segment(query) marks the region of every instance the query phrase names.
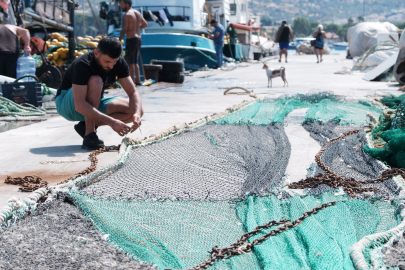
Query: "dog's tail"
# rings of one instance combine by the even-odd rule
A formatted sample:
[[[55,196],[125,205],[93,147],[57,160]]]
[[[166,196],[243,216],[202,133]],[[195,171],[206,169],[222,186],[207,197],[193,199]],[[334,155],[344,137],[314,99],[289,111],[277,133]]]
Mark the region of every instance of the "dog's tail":
[[[283,67],[280,67],[280,74],[281,76],[284,72],[285,75],[285,67],[281,66]]]

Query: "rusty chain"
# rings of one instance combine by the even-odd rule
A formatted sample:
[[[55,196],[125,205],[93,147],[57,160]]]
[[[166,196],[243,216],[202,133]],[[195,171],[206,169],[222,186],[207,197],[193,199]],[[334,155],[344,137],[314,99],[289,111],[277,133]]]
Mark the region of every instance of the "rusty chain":
[[[309,187],[312,188],[316,187],[321,184],[324,184],[334,188],[343,187],[345,191],[346,191],[350,198],[356,198],[356,193],[373,191],[377,191],[380,189],[372,187],[368,188],[363,187],[363,184],[367,184],[381,182],[389,179],[397,175],[401,175],[405,180],[405,169],[396,168],[392,169],[388,169],[381,174],[378,178],[361,181],[357,181],[353,178],[351,178],[339,175],[331,170],[322,160],[321,157],[323,153],[331,143],[344,138],[347,136],[355,134],[359,132],[359,130],[353,130],[344,133],[337,137],[330,139],[325,145],[317,154],[315,157],[315,160],[320,168],[327,173],[323,174],[320,173],[316,176],[307,178],[291,184],[290,183],[289,188],[294,189],[300,189]]]
[[[20,185],[22,186],[19,189],[20,191],[25,192],[31,192],[36,190],[40,188],[47,187],[48,185],[49,184],[40,177],[36,176],[25,176],[24,178],[20,177],[18,177],[12,178],[11,176],[7,176],[6,180],[5,178],[5,184]]]
[[[277,222],[273,220],[263,225],[256,227],[253,231],[243,234],[241,238],[235,243],[228,247],[220,249],[216,246],[213,247],[212,251],[209,251],[211,258],[203,262],[191,269],[194,270],[206,269],[220,259],[228,259],[234,256],[244,254],[251,251],[255,245],[259,245],[264,241],[284,231],[297,226],[303,222],[303,220],[313,214],[316,214],[319,210],[324,209],[329,206],[335,205],[337,201],[334,202],[326,203],[311,210],[306,212],[299,218],[290,223],[289,220],[283,219]],[[351,198],[355,198],[355,192],[378,191],[379,189],[374,187],[366,188],[362,186],[364,184],[377,183],[391,178],[397,175],[401,175],[405,180],[405,169],[395,168],[384,171],[378,178],[361,181],[357,181],[353,178],[342,176],[334,172],[322,161],[321,157],[323,153],[328,147],[332,143],[351,135],[358,133],[360,130],[353,130],[344,133],[337,137],[330,139],[320,151],[316,154],[315,159],[319,167],[323,169],[326,173],[324,174],[319,174],[314,177],[310,177],[295,183],[290,184],[289,188],[295,189],[297,188],[316,187],[321,184],[325,184],[331,187],[336,188],[342,186],[347,193]],[[273,226],[281,225],[281,223],[285,225],[273,230],[245,245],[244,244],[251,236],[256,235],[260,232]]]
[[[104,147],[97,150],[92,151],[89,155],[89,157],[91,161],[91,165],[82,171],[67,179],[57,184],[64,184],[74,179],[72,178],[77,178],[91,173],[95,171],[97,167],[98,162],[98,158],[96,156],[102,153],[115,150],[119,150],[120,146],[121,145],[117,146],[113,145],[115,146]]]
[[[253,247],[261,244],[272,236],[279,234],[282,232],[295,227],[301,224],[305,219],[313,214],[319,213],[318,211],[334,205],[339,201],[335,201],[333,202],[325,203],[308,211],[304,212],[302,216],[291,222],[286,219],[282,219],[278,221],[273,220],[263,225],[255,227],[253,231],[243,234],[239,240],[228,247],[223,248],[219,249],[218,246],[214,246],[210,252],[211,256],[212,257],[188,270],[195,270],[206,269],[215,263],[216,261],[224,259],[228,259],[232,257],[244,254],[252,251]],[[270,231],[258,238],[249,243],[245,244],[246,241],[251,237],[258,234],[264,230],[269,229],[273,226],[277,226],[283,224],[284,225]]]
[[[14,178],[8,176],[5,180],[5,184],[21,185],[20,190],[24,192],[31,192],[43,187],[47,187],[48,183],[45,181],[43,181],[41,177],[35,176],[16,177]],[[120,146],[112,146],[108,147],[104,147],[97,150],[92,151],[89,155],[91,161],[91,165],[82,171],[67,179],[57,184],[67,183],[75,177],[79,177],[93,172],[97,169],[98,160],[96,156],[100,154],[108,151],[119,150]]]

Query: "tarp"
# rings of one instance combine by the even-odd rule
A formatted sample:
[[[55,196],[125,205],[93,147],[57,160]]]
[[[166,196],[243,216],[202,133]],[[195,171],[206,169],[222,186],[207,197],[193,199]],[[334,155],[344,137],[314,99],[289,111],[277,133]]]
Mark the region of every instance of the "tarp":
[[[363,22],[351,27],[348,29],[347,38],[349,43],[349,47],[350,53],[352,57],[359,56],[368,50],[373,46],[377,44],[378,34],[383,33],[397,32],[397,27],[389,22]]]

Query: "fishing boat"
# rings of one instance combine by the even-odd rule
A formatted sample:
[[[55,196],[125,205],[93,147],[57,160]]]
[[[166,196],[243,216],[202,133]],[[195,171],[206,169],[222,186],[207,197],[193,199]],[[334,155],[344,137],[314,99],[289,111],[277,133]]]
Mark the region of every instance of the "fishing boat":
[[[132,7],[140,12],[148,23],[148,27],[141,32],[142,37],[141,58],[143,63],[148,64],[152,59],[162,60],[183,61],[185,69],[195,71],[204,66],[213,67],[216,63],[216,55],[213,41],[205,37],[210,33],[208,17],[207,13],[204,6],[205,1],[201,0],[168,0],[162,1],[136,0]],[[119,0],[114,0],[106,8],[107,32],[109,36],[119,37],[122,23],[122,13]]]

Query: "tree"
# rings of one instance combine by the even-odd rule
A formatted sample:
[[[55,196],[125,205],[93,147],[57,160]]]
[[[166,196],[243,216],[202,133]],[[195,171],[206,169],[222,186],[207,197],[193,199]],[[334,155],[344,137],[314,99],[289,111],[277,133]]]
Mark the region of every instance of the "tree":
[[[299,17],[294,19],[292,27],[294,35],[298,36],[301,34],[305,35],[305,36],[309,35],[311,30],[309,21],[305,18],[303,17]]]
[[[328,32],[332,32],[338,34],[339,31],[341,30],[342,26],[335,24],[328,24],[330,25],[325,25],[324,27],[324,31]]]
[[[354,22],[352,18],[348,18],[348,27],[351,27],[352,26]]]
[[[266,16],[261,16],[261,25],[266,26],[271,26],[272,24],[272,20]]]
[[[362,16],[358,16],[357,18],[358,22],[364,22],[364,17]]]

